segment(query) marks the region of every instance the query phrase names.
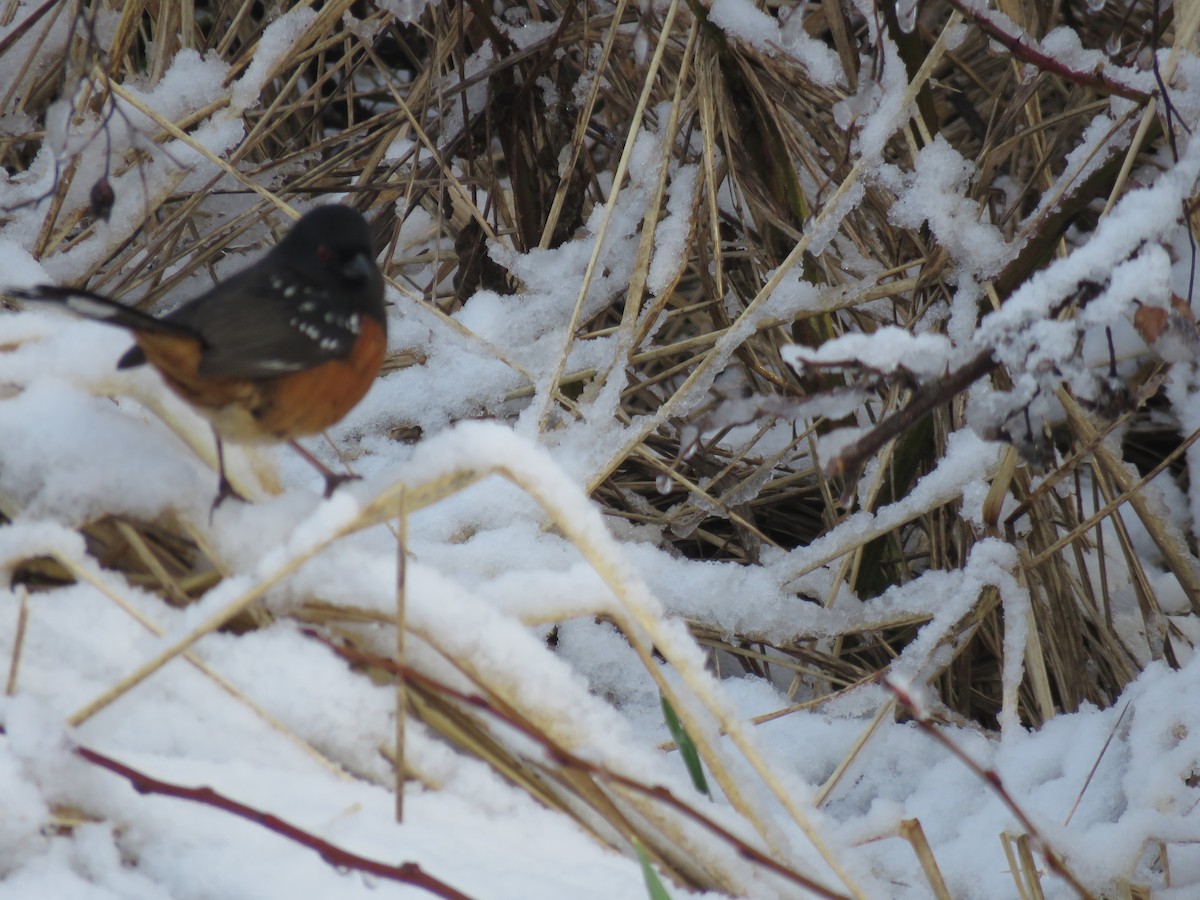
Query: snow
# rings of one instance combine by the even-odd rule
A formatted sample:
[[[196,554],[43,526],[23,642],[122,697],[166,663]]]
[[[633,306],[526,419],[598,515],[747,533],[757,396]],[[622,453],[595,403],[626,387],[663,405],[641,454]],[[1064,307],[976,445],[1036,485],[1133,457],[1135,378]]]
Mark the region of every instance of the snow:
[[[276,69],[282,65],[287,55],[306,29],[317,20],[317,12],[307,7],[298,7],[282,14],[265,28],[249,66],[233,87],[230,99],[233,110],[239,112],[256,103],[263,88]]]
[[[729,36],[740,40],[769,56],[784,51],[801,63],[809,76],[818,84],[829,87],[844,83],[844,77],[835,52],[823,43],[812,38],[804,30],[802,22],[807,13],[802,6],[789,8],[780,6],[780,16],[787,16],[781,24],[747,0],[715,0],[707,12],[709,21]]]
[[[708,11],[708,17],[712,24],[733,36],[742,40],[762,51],[770,51],[772,44],[779,42],[779,26],[772,17],[756,8],[749,0],[715,0]]]
[[[1035,732],[1022,727],[1016,706],[1029,648],[1032,600],[1014,545],[986,531],[982,504],[1004,448],[965,426],[948,436],[945,456],[901,498],[846,517],[802,548],[765,549],[755,565],[685,559],[654,528],[604,519],[587,486],[659,424],[693,410],[750,333],[799,316],[838,308],[860,285],[824,288],[786,271],[709,348],[687,389],[642,418],[618,420],[622,340],[609,334],[574,341],[565,369],[610,371],[610,381],[578,397],[574,417],[543,430],[538,417],[578,299],[584,321],[629,284],[647,203],[663,170],[663,136],[645,124],[610,216],[598,205],[577,237],[552,250],[488,249],[522,284],[516,296],[479,290],[448,318],[391,293],[391,349],[421,348],[424,362],[385,375],[332,436],[364,477],[325,500],[312,473],[284,451],[228,448],[231,472],[256,500],[209,510],[216,484],[207,427],[149,371],[114,371],[129,338],[103,326],[34,308],[0,317],[0,573],[52,559],[75,583],[0,587],[0,669],[14,679],[0,706],[0,898],[380,898],[425,896],[417,889],[341,871],[279,834],[210,806],[142,792],[73,752],[83,744],[164,781],[211,788],[352,852],[395,865],[408,860],[474,898],[644,897],[643,876],[621,833],[545,805],[411,717],[406,725],[405,821],[396,823],[391,749],[396,729],[394,687],[363,674],[306,632],[302,619],[313,600],[361,616],[356,647],[379,656],[394,653],[397,569],[400,499],[441,495],[406,510],[407,665],[456,689],[530,716],[537,731],[600,772],[665,789],[751,846],[824,883],[872,897],[923,898],[929,889],[901,824],[918,818],[954,898],[1012,897],[1014,880],[998,836],[1023,830],[1001,796],[928,733],[934,728],[998,779],[1092,892],[1116,894],[1130,880],[1154,884],[1160,897],[1190,897],[1200,883],[1197,819],[1200,717],[1200,654],[1173,669],[1151,661],[1112,707],[1060,715]],[[928,229],[958,284],[946,336],[888,325],[782,353],[794,366],[834,365],[933,380],[985,349],[1020,375],[1011,397],[981,386],[972,403],[982,432],[1028,398],[1067,383],[1078,396],[1094,396],[1108,352],[1078,350],[1141,303],[1164,305],[1189,264],[1178,218],[1200,175],[1200,142],[1179,134],[1182,157],[1128,190],[1087,241],[1072,245],[980,321],[981,286],[1017,254],[971,194],[972,165],[939,136],[922,149],[911,172],[884,162],[884,145],[911,114],[909,87],[893,43],[871,31],[885,59],[883,82],[867,77],[837,108],[860,164],[805,234],[814,254],[828,246],[869,187],[891,190],[893,225]],[[953,635],[988,601],[1003,609],[999,730],[895,720],[887,687],[866,683],[824,704],[749,724],[794,703],[788,678],[719,677],[684,622],[771,642],[832,640],[905,621],[918,630],[889,666],[896,684],[923,697],[951,658]],[[84,159],[64,207],[81,210],[103,162],[91,155],[99,116],[62,101],[28,170],[0,181],[0,270],[8,287],[77,279],[131,237],[145,207],[174,191],[241,184],[186,141],[170,141],[134,170],[112,173],[119,201],[113,219],[59,254],[33,258],[44,205],[18,206],[44,193],[64,157]],[[139,103],[171,122],[227,100],[188,133],[204,149],[226,158],[246,134],[243,120],[318,14],[298,7],[269,26],[250,65],[230,83],[227,64],[184,49],[156,84],[126,88]],[[122,569],[104,566],[77,529],[110,515],[190,533],[223,577],[194,604],[178,610]],[[956,571],[924,570],[867,603],[851,592],[839,567],[855,546],[962,499],[962,523],[979,537]],[[796,897],[804,894],[704,828],[640,795],[620,794],[621,815],[664,825],[728,890],[708,896]],[[837,57],[802,31],[799,10],[783,26],[748,0],[717,0],[710,21],[764,55],[791,54],[824,86],[841,84]],[[646,287],[655,296],[671,288],[695,220],[703,168],[673,163]],[[715,798],[698,797],[675,753],[664,752],[663,692],[707,753]],[[1186,535],[1200,519],[1200,444],[1188,453],[1191,489],[1166,482],[1151,495],[1166,523]],[[1099,165],[1128,108],[1115,101],[1088,125],[1066,167],[1078,179]],[[1170,374],[1166,399],[1188,433],[1200,426],[1200,371],[1185,360]],[[522,759],[556,772],[551,752],[510,721],[489,724]],[[154,122],[123,100],[113,154],[143,148]],[[1109,64],[1060,28],[1040,45],[1084,71]],[[181,652],[75,727],[66,722],[171,647]],[[273,619],[241,634],[209,627],[255,598]],[[1156,569],[1154,589],[1169,614],[1188,611],[1178,584]],[[1077,319],[1058,321],[1059,305],[1089,282],[1102,286]],[[408,218],[400,251],[430,240],[434,225],[425,212]],[[24,37],[0,63],[0,85],[34,46]],[[547,40],[555,24],[512,26],[522,45]],[[486,41],[460,68],[469,78],[494,63]],[[820,437],[820,461],[861,432],[849,429]],[[224,199],[214,206],[214,226],[253,201]],[[483,80],[464,93],[469,113],[488,102]],[[394,0],[381,6],[407,20],[424,5]],[[384,158],[401,159],[415,144],[399,134]],[[401,425],[422,430],[415,446],[389,437]],[[1063,880],[1045,874],[1048,896],[1071,896]],[[1130,522],[1134,545],[1151,556],[1146,532]],[[1160,843],[1169,846],[1170,887],[1157,860]],[[1116,555],[1108,557],[1110,583],[1125,588]],[[1178,108],[1200,109],[1195,80]],[[18,610],[28,612],[16,662]],[[702,895],[672,884],[674,898]],[[46,46],[65,36],[54,22]],[[769,439],[787,447],[788,427]]]
[[[692,228],[696,186],[698,182],[700,171],[698,166],[681,166],[672,172],[670,191],[666,204],[666,215],[658,224],[655,235],[655,251],[647,278],[647,286],[652,295],[659,295],[667,289],[683,268],[685,257],[684,249],[688,234]]]
[[[827,341],[818,348],[790,345],[784,348],[782,355],[785,361],[800,372],[808,364],[818,364],[831,367],[856,365],[889,374],[901,370],[920,376],[938,376],[946,373],[953,352],[949,340],[943,336],[930,333],[915,335],[895,326],[886,326],[871,334],[849,333]]]
[[[957,262],[948,279],[966,288],[956,294],[948,330],[951,338],[960,343],[969,338],[975,323],[978,292],[969,288],[971,279],[986,279],[996,276],[1015,254],[995,226],[984,220],[984,208],[978,202],[968,199],[968,183],[973,167],[939,135],[918,153],[914,171],[896,187],[896,201],[889,211],[889,219],[898,226],[916,229],[925,224]]]

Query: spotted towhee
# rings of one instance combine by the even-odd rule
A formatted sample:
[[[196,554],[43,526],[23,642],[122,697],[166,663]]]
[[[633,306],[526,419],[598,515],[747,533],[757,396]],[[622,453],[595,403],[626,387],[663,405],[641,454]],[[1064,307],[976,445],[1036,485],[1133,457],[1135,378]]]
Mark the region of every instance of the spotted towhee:
[[[327,497],[342,480],[296,443],[295,438],[320,432],[342,419],[368,391],[383,361],[387,341],[382,276],[374,261],[369,227],[359,212],[341,204],[315,208],[298,221],[282,241],[257,262],[158,319],[86,290],[46,285],[7,291],[21,299],[58,302],[80,315],[129,329],[137,343],[117,363],[119,369],[149,363],[160,372],[168,386],[211,421],[216,439],[221,484],[214,507],[234,492],[225,475],[222,442],[267,443],[286,441],[324,474]]]

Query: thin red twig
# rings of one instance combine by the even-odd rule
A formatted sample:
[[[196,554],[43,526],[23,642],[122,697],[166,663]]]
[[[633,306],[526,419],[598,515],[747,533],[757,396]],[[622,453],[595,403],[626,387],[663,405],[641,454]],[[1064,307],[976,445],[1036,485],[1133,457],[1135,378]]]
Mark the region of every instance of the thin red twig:
[[[469,896],[425,872],[415,862],[396,865],[385,864],[347,851],[314,834],[277,817],[231,799],[208,787],[187,787],[160,780],[87,747],[79,746],[74,749],[77,755],[128,780],[138,793],[159,794],[200,803],[248,820],[316,852],[329,864],[340,869],[358,871],[380,878],[412,885],[447,900],[472,900]]]

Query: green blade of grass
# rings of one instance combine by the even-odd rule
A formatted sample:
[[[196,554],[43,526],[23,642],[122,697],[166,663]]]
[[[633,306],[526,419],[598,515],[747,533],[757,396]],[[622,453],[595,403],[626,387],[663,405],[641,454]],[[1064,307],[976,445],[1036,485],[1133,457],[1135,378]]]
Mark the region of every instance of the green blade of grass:
[[[649,856],[642,842],[634,836],[631,840],[636,852],[641,866],[649,897],[653,900],[672,900],[656,872]]]
[[[711,796],[698,752],[694,743],[683,727],[668,699],[660,695],[661,702],[665,721],[684,761],[694,785],[698,791],[707,796]]]

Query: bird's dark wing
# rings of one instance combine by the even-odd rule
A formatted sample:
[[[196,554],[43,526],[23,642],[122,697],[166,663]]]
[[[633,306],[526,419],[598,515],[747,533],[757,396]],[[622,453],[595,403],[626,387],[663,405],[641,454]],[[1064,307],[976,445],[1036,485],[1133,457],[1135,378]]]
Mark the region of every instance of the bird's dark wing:
[[[197,372],[207,377],[262,378],[312,368],[329,360],[347,357],[353,348],[361,322],[359,316],[343,312],[327,287],[302,282],[290,273],[281,273],[262,266],[252,266],[163,318],[188,327],[203,339],[205,346]]]

